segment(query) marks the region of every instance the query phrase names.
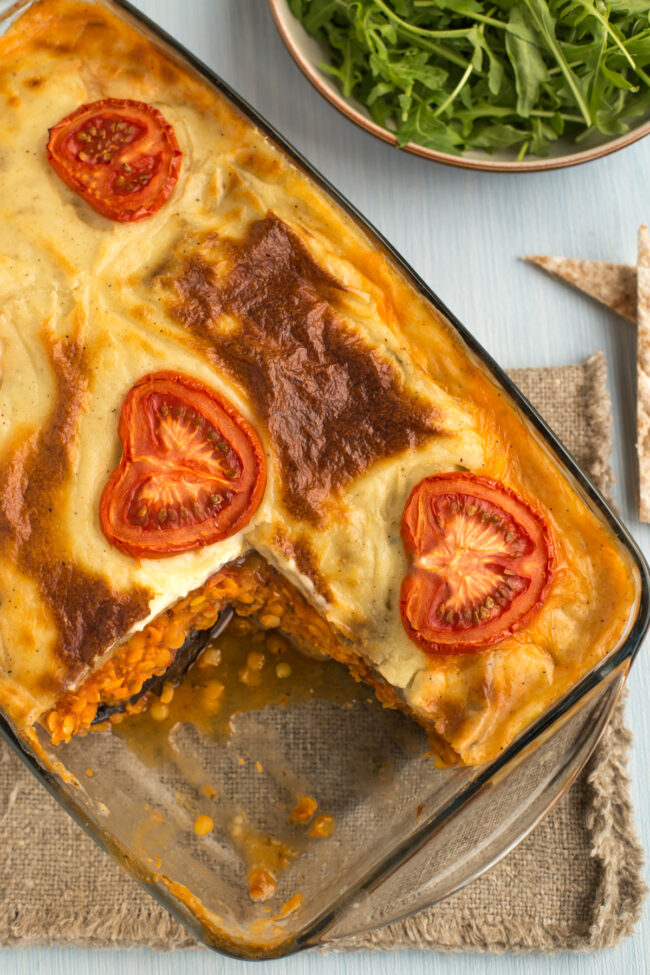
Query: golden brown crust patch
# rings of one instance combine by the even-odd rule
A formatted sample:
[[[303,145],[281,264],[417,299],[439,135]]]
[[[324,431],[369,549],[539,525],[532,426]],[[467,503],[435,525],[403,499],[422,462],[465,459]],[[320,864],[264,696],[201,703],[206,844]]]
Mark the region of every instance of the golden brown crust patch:
[[[208,343],[215,360],[248,392],[281,464],[284,506],[295,517],[315,524],[319,521],[326,499],[336,494],[378,460],[418,446],[440,430],[432,409],[405,390],[393,366],[350,331],[337,313],[337,297],[345,288],[315,262],[295,233],[272,213],[253,223],[242,241],[222,241],[212,253],[215,237],[205,238],[194,256],[188,256],[172,282],[177,298],[172,311],[187,329]],[[235,330],[220,328],[220,318],[225,315],[237,322]],[[217,277],[216,264],[230,268],[221,279]]]
[[[278,526],[274,531],[273,540],[273,545],[289,559],[293,559],[299,572],[313,583],[315,591],[327,601],[331,602],[333,598],[331,589],[327,581],[319,570],[317,564],[317,560],[307,538],[303,536],[290,538],[286,532]]]
[[[71,340],[52,341],[44,330],[43,341],[49,351],[57,388],[49,418],[40,431],[25,439],[17,450],[10,452],[11,459],[0,470],[0,553],[35,583],[56,624],[59,636],[57,654],[65,663],[68,677],[74,677],[138,620],[147,614],[150,596],[146,589],[135,588],[127,593],[116,591],[99,575],[84,570],[74,561],[62,522],[63,491],[72,473],[72,463],[79,422],[87,397],[83,347]]]

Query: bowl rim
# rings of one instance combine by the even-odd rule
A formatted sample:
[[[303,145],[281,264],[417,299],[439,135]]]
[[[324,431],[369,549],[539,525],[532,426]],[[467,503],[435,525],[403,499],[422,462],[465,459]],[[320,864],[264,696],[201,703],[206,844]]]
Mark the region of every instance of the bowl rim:
[[[521,160],[475,159],[463,156],[457,156],[410,142],[399,148],[396,136],[367,117],[347,98],[327,84],[323,73],[307,58],[289,25],[293,21],[303,27],[290,11],[287,0],[268,0],[269,8],[278,31],[287,49],[297,65],[315,89],[338,111],[361,128],[388,144],[414,155],[452,167],[476,171],[507,173],[517,173],[547,171],[579,165],[609,155],[626,147],[650,134],[650,118],[628,132],[594,147],[553,157],[531,157]]]

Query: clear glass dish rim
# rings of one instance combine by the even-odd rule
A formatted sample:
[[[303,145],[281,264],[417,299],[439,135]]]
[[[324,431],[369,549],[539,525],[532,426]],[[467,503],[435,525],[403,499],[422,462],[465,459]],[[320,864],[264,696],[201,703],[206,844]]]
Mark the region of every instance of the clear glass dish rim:
[[[383,235],[290,143],[260,114],[218,75],[172,36],[127,0],[76,0],[81,3],[122,10],[148,33],[171,49],[256,126],[335,202],[384,253],[413,286],[442,316],[499,387],[504,390],[517,409],[536,430],[573,487],[575,482],[590,505],[610,529],[632,558],[639,575],[638,603],[636,616],[623,643],[612,650],[568,692],[522,732],[498,758],[481,769],[457,797],[437,816],[401,843],[397,843],[374,869],[346,890],[327,914],[320,915],[303,930],[274,949],[249,954],[207,941],[198,920],[194,926],[180,910],[176,900],[138,875],[137,871],[126,865],[119,849],[107,843],[100,830],[89,821],[82,806],[64,793],[57,776],[43,767],[0,710],[0,734],[46,789],[84,830],[180,922],[208,947],[230,957],[248,960],[260,960],[287,956],[313,946],[315,936],[345,910],[345,905],[361,891],[372,888],[424,846],[446,821],[458,812],[493,778],[619,667],[625,664],[628,671],[638,652],[650,622],[650,569],[636,542],[602,495],[587,477],[541,416],[501,367]],[[0,23],[30,6],[36,0],[0,0]],[[549,810],[556,800],[553,796]]]

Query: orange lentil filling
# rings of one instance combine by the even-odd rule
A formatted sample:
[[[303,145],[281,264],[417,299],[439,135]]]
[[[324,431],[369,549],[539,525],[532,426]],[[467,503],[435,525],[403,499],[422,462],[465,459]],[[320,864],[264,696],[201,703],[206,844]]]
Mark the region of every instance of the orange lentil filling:
[[[264,868],[257,868],[250,871],[249,876],[249,894],[252,900],[263,902],[270,900],[274,896],[276,889],[277,881],[272,872]]]
[[[333,817],[327,814],[323,814],[314,819],[312,826],[309,832],[309,836],[323,838],[330,836],[335,831],[335,822]]]
[[[288,820],[293,823],[300,823],[304,824],[308,823],[316,811],[318,804],[316,800],[309,796],[304,795],[299,797],[298,801]]]
[[[240,581],[235,574],[225,570],[211,577],[201,589],[193,592],[159,616],[116,648],[112,656],[86,679],[78,688],[66,692],[55,708],[47,716],[45,722],[54,745],[69,741],[73,735],[88,729],[95,718],[100,703],[110,706],[123,704],[140,691],[144,683],[152,677],[162,675],[168,669],[190,630],[205,630],[213,626],[222,608],[242,594]]]
[[[140,691],[144,683],[151,678],[165,673],[190,631],[211,629],[225,605],[232,605],[240,616],[255,615],[261,626],[268,629],[278,627],[285,616],[290,616],[292,608],[288,595],[288,588],[272,584],[277,573],[253,555],[240,564],[231,565],[219,571],[202,586],[161,614],[115,649],[110,659],[101,665],[77,688],[66,692],[57,705],[46,717],[45,722],[54,745],[69,741],[73,735],[87,730],[95,719],[99,704],[114,706],[123,704]],[[326,640],[331,644],[333,637],[328,626],[302,598],[298,596],[304,624],[306,615],[313,616],[308,633],[301,633],[303,625],[297,621],[288,627],[288,632],[314,638],[317,647]],[[257,676],[256,660],[250,660],[247,679],[254,683]],[[127,712],[141,709],[147,703],[143,701],[126,707]],[[120,720],[121,715],[116,714],[109,721]]]
[[[253,615],[264,629],[282,628],[305,652],[332,656],[337,641],[328,625],[301,596],[258,556],[250,556],[242,562],[225,567],[210,578],[204,585],[161,614],[115,649],[111,657],[96,670],[77,688],[66,693],[44,720],[54,745],[69,741],[73,735],[87,730],[95,719],[99,704],[114,706],[127,703],[150,678],[164,674],[190,631],[211,629],[225,605],[231,605],[240,616]],[[252,684],[261,679],[260,668],[252,653],[241,679]],[[125,707],[127,712],[139,711],[148,704],[143,700]],[[121,721],[121,714],[115,714],[108,721]]]
[[[334,633],[324,619],[289,582],[260,557],[253,554],[218,571],[201,587],[161,614],[115,649],[111,657],[96,670],[76,689],[68,691],[44,720],[54,745],[69,741],[73,735],[87,731],[93,722],[100,704],[109,706],[124,705],[125,713],[135,713],[153,705],[151,695],[145,695],[136,702],[128,703],[148,679],[165,674],[190,631],[211,629],[224,606],[230,605],[240,617],[251,616],[265,630],[278,630],[276,638],[280,647],[286,635],[305,655],[329,657],[345,664],[356,681],[370,685],[384,707],[402,710],[414,717],[396,691],[373,672],[353,646]],[[239,677],[245,683],[255,685],[262,679],[259,655],[252,651]],[[429,726],[429,743],[446,764],[455,764],[458,756]],[[161,697],[153,699],[154,705],[166,710],[166,703]],[[118,712],[107,720],[112,723],[120,722],[124,716]]]

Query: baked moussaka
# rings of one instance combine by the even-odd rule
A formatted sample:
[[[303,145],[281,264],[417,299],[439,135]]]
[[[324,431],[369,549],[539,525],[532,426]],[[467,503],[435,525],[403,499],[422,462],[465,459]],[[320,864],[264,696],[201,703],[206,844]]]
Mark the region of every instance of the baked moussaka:
[[[211,633],[227,606],[289,636],[305,653],[332,656],[373,687],[384,706],[402,709],[424,725],[444,762],[477,765],[491,758],[623,638],[635,598],[633,570],[622,548],[569,484],[533,430],[448,324],[369,235],[227,99],[106,8],[69,0],[42,0],[31,5],[0,38],[0,342],[0,704],[20,730],[42,721],[56,743],[68,740],[167,670],[195,633]]]

